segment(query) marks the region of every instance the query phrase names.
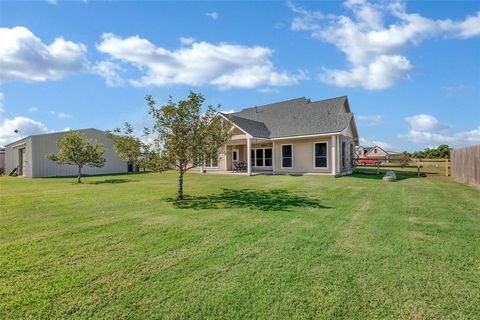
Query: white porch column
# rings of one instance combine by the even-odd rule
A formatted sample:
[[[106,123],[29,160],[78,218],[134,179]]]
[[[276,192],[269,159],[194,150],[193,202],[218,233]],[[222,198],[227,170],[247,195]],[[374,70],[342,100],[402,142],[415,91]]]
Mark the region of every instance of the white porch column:
[[[272,174],[275,174],[275,141],[272,141]]]
[[[224,154],[223,156],[225,161],[225,165],[224,168],[226,172],[227,170],[228,156],[227,152],[228,154],[228,149],[226,144],[224,150]]]
[[[331,139],[331,151],[332,155],[331,159],[332,163],[332,175],[336,175],[336,171],[337,155],[337,146],[336,148],[337,137],[335,134]]]
[[[247,171],[248,175],[251,175],[251,138],[247,137]]]

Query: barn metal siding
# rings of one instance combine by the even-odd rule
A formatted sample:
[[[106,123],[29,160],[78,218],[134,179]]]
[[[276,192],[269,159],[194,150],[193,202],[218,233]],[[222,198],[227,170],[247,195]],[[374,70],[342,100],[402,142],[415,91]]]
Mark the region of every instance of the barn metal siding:
[[[1,169],[5,170],[5,152],[4,150],[0,150],[0,171]]]
[[[19,166],[19,149],[26,148],[26,156],[27,160],[23,176],[27,177],[31,177],[31,171],[32,173],[31,167],[32,163],[31,158],[31,136],[26,138],[22,139],[12,143],[5,146],[5,174],[7,175],[15,168]]]
[[[18,162],[18,149],[11,148],[25,141],[28,163],[27,171],[25,176],[35,178],[40,177],[73,176],[77,174],[78,170],[77,166],[67,165],[61,165],[46,159],[46,155],[50,153],[57,153],[58,149],[55,142],[67,132],[60,132],[29,137],[6,146],[7,163],[8,173],[15,167]],[[104,132],[96,129],[87,129],[83,130],[78,130],[89,139],[96,140],[107,148],[104,156],[107,161],[104,167],[96,168],[87,166],[82,169],[82,174],[89,175],[121,173],[128,172],[128,164],[122,160],[113,149],[113,140],[107,137]]]

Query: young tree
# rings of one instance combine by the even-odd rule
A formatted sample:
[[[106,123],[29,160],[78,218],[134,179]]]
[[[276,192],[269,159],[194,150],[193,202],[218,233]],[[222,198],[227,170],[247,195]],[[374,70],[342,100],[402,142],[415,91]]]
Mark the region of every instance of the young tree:
[[[400,156],[399,158],[399,162],[400,166],[404,167],[410,164],[411,160],[410,154],[408,152],[404,151]]]
[[[133,126],[129,123],[125,121],[123,129],[118,128],[112,131],[107,131],[106,135],[115,141],[113,147],[122,160],[132,165],[135,165],[139,167],[145,167],[144,161],[145,163],[146,144],[139,139],[135,136]]]
[[[59,151],[56,155],[52,153],[47,155],[46,158],[59,164],[76,165],[78,168],[77,183],[81,183],[81,178],[82,170],[83,166],[101,167],[105,166],[106,160],[103,156],[105,152],[105,147],[101,144],[95,141],[87,140],[85,136],[79,132],[73,131],[63,135],[63,137],[59,138],[56,143]]]
[[[152,128],[145,128],[143,140],[133,137],[127,126],[123,130],[116,130],[116,134],[123,137],[115,140],[115,149],[122,159],[129,159],[129,149],[128,144],[136,146],[134,153],[141,154],[143,164],[147,169],[159,172],[174,169],[178,172],[178,185],[177,200],[183,200],[183,181],[185,172],[193,168],[204,165],[206,161],[223,153],[225,144],[230,137],[231,124],[218,116],[218,107],[208,106],[203,113],[202,107],[205,99],[202,94],[191,92],[187,99],[176,102],[170,97],[166,104],[157,108],[156,103],[152,96],[147,96],[146,100],[149,107],[149,113],[155,122]]]

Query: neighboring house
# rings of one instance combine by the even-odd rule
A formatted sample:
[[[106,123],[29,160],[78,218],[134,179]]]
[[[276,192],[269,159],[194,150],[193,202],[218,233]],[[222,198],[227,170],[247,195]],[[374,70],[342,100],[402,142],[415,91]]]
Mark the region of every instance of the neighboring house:
[[[358,146],[356,151],[358,159],[359,158],[371,158],[386,159],[386,160],[390,159],[395,156],[401,155],[401,152],[389,151],[387,151],[380,147],[376,145],[372,147],[368,147]]]
[[[357,158],[362,158],[373,148],[371,147],[365,147],[360,145],[356,147],[356,154]]]
[[[5,170],[5,150],[4,148],[0,148],[0,175],[3,174],[4,174]]]
[[[6,145],[6,174],[11,174],[15,169],[15,175],[32,178],[43,177],[66,176],[72,176],[76,175],[78,170],[75,166],[58,164],[45,158],[48,153],[57,153],[58,151],[56,144],[57,139],[61,138],[66,132],[53,133],[30,136]],[[95,129],[84,129],[82,130],[75,130],[84,134],[89,139],[95,140],[103,144],[106,148],[105,157],[107,161],[104,167],[100,168],[85,166],[81,172],[87,175],[118,173],[128,172],[128,164],[121,159],[113,149],[113,140],[105,135],[105,132]]]
[[[248,108],[236,113],[219,115],[233,123],[232,135],[231,140],[225,145],[225,154],[217,158],[215,157],[199,170],[203,172],[222,171],[234,171],[240,162],[247,173],[258,172],[278,174],[309,174],[340,175],[353,173],[353,162],[355,146],[358,142],[358,135],[353,114],[351,113],[347,96],[313,102],[304,97],[266,105]]]

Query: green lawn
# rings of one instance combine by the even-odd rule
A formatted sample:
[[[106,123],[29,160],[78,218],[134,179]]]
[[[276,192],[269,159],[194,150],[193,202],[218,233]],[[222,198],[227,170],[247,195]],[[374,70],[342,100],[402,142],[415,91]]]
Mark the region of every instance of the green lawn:
[[[0,318],[214,318],[255,318],[442,319],[480,319],[480,190],[445,179],[431,178],[404,178],[393,183],[384,182],[375,176],[328,177],[187,175],[185,192],[190,197],[179,205],[173,199],[176,193],[176,176],[172,173],[88,177],[83,185],[75,185],[72,178],[40,179],[0,178]]]

